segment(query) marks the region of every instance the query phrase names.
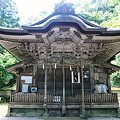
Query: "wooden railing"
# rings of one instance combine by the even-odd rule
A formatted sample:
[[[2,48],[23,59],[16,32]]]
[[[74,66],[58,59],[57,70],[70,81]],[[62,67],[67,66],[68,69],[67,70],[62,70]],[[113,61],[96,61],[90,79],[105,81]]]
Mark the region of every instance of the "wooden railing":
[[[35,93],[17,93],[13,95],[12,95],[10,99],[10,103],[19,104],[43,104],[44,102],[44,96],[43,94]],[[117,103],[118,101],[117,94],[115,93],[109,93],[105,94],[84,94],[84,100],[85,104],[100,104],[113,103]],[[81,104],[82,102],[82,95],[80,94],[75,95],[77,96],[66,96],[66,104]],[[60,96],[55,96],[52,94],[47,94],[47,104],[62,104],[62,97]]]
[[[109,93],[105,94],[84,94],[84,100],[85,104],[89,104],[93,103],[97,104],[112,103],[117,103],[118,101],[117,94],[115,93]],[[75,104],[82,103],[82,95],[80,94],[75,95],[77,96],[71,97],[72,96],[68,97],[70,96],[66,97],[66,103],[69,104]]]
[[[24,104],[31,104],[34,103],[32,104],[37,103],[41,103],[41,105],[44,101],[44,95],[40,94],[32,93],[17,93],[13,95],[11,95],[10,99],[10,103]]]

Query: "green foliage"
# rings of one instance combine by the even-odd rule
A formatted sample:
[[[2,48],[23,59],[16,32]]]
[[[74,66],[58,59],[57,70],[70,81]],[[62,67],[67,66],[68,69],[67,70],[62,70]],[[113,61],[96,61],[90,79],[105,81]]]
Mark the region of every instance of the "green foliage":
[[[0,47],[0,87],[3,87],[8,85],[9,86],[13,85],[15,82],[16,75],[14,75],[14,74],[7,71],[4,67],[7,67],[14,64],[18,62],[18,60],[7,51],[1,46]],[[0,26],[7,27],[16,28],[14,27],[19,27],[19,17],[16,15],[18,14],[15,4],[12,0],[0,0]]]
[[[110,78],[112,87],[120,87],[120,71],[118,71],[110,75]],[[120,66],[120,53],[118,53],[115,57],[115,59],[111,61],[111,63],[117,66]]]
[[[105,21],[100,24],[100,26],[106,27],[109,28],[115,28],[120,27],[120,16],[118,16],[114,18],[109,21]]]
[[[2,67],[7,67],[16,63],[19,62],[18,60],[7,51],[4,49],[3,50],[2,54],[0,54],[0,65],[4,66]]]
[[[0,54],[3,54],[5,49],[1,46],[0,47]]]
[[[120,66],[120,53],[118,53],[115,57],[115,59],[111,61],[111,63],[117,66]]]
[[[107,21],[102,22],[100,25],[104,27],[114,28],[119,27],[120,27],[120,4],[116,6],[115,9],[115,15],[116,13],[115,17],[114,17]]]
[[[27,25],[31,25],[41,20],[42,20],[48,16],[50,14],[46,11],[41,11],[38,16],[33,16],[29,17],[27,21],[24,23]]]
[[[18,62],[18,60],[7,51],[1,46],[0,47],[0,89],[2,87],[9,86],[10,86],[10,87],[14,85],[16,77],[16,75],[7,71],[5,68],[6,67],[7,67],[14,64]]]
[[[19,27],[19,22],[18,24],[19,20],[19,17],[16,15],[18,14],[15,4],[12,0],[0,0],[0,26],[7,27],[12,27],[10,28]]]
[[[17,13],[18,13],[14,2],[11,0],[0,0],[0,26],[7,27],[13,27],[11,28],[15,27],[19,27],[18,20],[19,22],[19,17],[17,17]],[[13,64],[18,62],[18,60],[14,57],[1,46],[0,47],[0,65],[4,66],[2,67],[7,67]]]
[[[81,1],[81,3],[80,4],[76,4],[75,7],[77,14],[85,19],[89,21],[93,21],[99,25],[105,27],[112,28],[116,27],[120,27],[120,0],[91,0],[87,1]]]
[[[14,85],[16,77],[16,75],[7,71],[4,67],[0,66],[0,88],[3,87],[8,86],[6,85],[12,86],[10,85]]]
[[[120,71],[118,71],[110,75],[110,78],[112,87],[120,87]]]

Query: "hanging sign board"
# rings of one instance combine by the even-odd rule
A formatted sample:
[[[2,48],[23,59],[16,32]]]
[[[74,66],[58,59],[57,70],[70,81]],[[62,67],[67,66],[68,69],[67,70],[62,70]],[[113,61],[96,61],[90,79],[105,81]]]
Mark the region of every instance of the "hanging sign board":
[[[32,83],[32,76],[21,76],[21,80],[25,80],[25,83]]]
[[[72,83],[80,83],[80,72],[75,72],[71,71]]]

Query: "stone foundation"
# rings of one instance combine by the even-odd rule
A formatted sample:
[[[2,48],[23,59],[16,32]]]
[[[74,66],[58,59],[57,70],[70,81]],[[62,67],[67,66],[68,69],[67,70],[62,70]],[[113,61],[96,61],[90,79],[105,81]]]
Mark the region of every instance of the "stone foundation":
[[[9,114],[12,116],[32,116],[34,117],[39,116],[37,117],[41,116],[45,116],[45,108],[44,110],[43,105],[9,105]],[[85,111],[86,109],[85,116],[90,117],[116,117],[118,112],[117,110],[117,106],[116,108],[111,105],[104,105],[104,108],[99,105],[92,107],[94,106],[87,105]],[[60,116],[71,117],[79,117],[81,114],[81,106],[77,105],[66,105],[66,114],[62,115],[62,106],[58,105],[47,105],[47,112],[48,110],[47,116],[52,116],[56,117]]]

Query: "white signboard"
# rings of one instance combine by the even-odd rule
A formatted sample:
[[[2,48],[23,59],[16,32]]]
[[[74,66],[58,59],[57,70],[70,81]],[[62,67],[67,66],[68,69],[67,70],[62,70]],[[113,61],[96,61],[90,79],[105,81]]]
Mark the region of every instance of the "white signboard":
[[[21,76],[21,80],[25,80],[25,83],[32,83],[32,76]]]
[[[30,85],[23,84],[22,87],[22,92],[28,92],[28,86]]]

